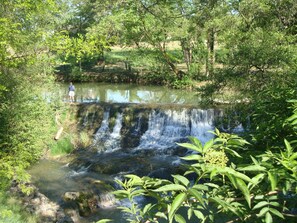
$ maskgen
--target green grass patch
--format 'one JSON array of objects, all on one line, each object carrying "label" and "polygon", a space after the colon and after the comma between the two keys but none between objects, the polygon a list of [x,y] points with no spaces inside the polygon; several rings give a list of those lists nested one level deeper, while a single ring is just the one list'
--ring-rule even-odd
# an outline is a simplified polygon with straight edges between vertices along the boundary
[{"label": "green grass patch", "polygon": [[73,143],[72,145],[72,140],[70,136],[69,136],[62,138],[54,142],[50,147],[50,149],[51,155],[56,156],[60,155],[64,155],[68,154],[73,151],[74,147]]},{"label": "green grass patch", "polygon": [[0,222],[3,223],[37,223],[38,221],[36,216],[31,215],[24,210],[20,202],[20,201],[15,198],[11,197],[9,197],[2,191],[0,191]]}]

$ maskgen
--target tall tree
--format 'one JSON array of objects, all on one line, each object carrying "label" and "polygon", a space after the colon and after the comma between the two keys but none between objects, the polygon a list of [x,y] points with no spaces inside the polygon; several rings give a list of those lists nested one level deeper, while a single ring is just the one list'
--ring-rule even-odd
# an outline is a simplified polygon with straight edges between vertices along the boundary
[{"label": "tall tree", "polygon": [[48,53],[47,40],[52,34],[54,27],[54,20],[56,11],[56,2],[53,0],[39,1],[16,1],[2,0],[0,7],[0,85],[3,91],[0,94],[0,118],[1,122],[0,131],[0,188],[4,187],[13,179],[19,182],[25,182],[28,178],[24,171],[30,163],[39,158],[49,138],[51,110],[50,104],[46,102],[44,95],[46,87],[50,86],[52,78],[49,74],[52,72],[51,66],[52,58]]}]

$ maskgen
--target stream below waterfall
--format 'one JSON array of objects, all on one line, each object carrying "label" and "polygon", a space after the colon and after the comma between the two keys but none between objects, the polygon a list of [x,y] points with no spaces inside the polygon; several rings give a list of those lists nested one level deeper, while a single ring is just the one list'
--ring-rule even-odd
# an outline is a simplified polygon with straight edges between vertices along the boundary
[{"label": "stream below waterfall", "polygon": [[[190,153],[186,149],[179,147],[176,143],[187,142],[187,136],[195,136],[204,143],[214,137],[210,132],[216,127],[216,119],[222,118],[223,110],[212,108],[207,109],[199,107],[199,98],[193,94],[185,91],[169,90],[163,87],[141,87],[133,85],[93,84],[76,84],[76,101],[82,103],[79,109],[80,125],[82,130],[86,128],[93,130],[93,142],[90,148],[81,148],[74,153],[75,159],[66,165],[55,161],[41,160],[29,170],[34,184],[39,188],[40,192],[46,195],[51,200],[61,205],[65,210],[75,208],[75,204],[65,198],[81,192],[86,194],[90,193],[96,196],[96,211],[91,213],[81,213],[78,222],[85,223],[92,223],[104,218],[111,218],[117,223],[126,222],[124,217],[116,207],[120,205],[128,205],[126,201],[117,202],[111,192],[119,188],[114,179],[123,179],[124,174],[136,174],[140,176],[147,176],[171,179],[171,174],[183,172],[180,157]],[[67,102],[67,85],[62,85],[58,91],[62,100]],[[243,131],[242,123],[237,123],[231,127],[233,131]],[[139,198],[139,205],[143,204],[144,200]]]}]

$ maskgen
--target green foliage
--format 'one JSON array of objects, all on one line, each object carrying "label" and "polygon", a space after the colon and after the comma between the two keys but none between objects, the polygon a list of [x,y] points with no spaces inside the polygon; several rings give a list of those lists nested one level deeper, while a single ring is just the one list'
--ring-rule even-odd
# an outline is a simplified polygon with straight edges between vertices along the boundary
[{"label": "green foliage", "polygon": [[282,80],[277,79],[269,85],[263,88],[261,92],[258,92],[258,94],[253,96],[253,100],[248,106],[251,119],[251,125],[250,132],[254,140],[260,145],[264,147],[269,147],[280,144],[285,137],[290,141],[296,138],[296,132],[291,125],[286,124],[286,120],[292,113],[293,109],[289,100],[296,97],[296,92],[294,84],[295,82],[284,83]]},{"label": "green foliage", "polygon": [[[296,205],[295,196],[297,189],[297,168],[297,156],[289,142],[285,140],[285,146],[280,148],[280,152],[268,151],[256,157],[252,157],[245,164],[239,154],[240,150],[244,149],[249,143],[245,140],[237,136],[215,131],[216,138],[202,145],[198,139],[190,137],[190,143],[184,143],[178,144],[194,152],[190,155],[182,158],[189,163],[188,168],[184,175],[172,175],[174,181],[131,175],[127,175],[124,181],[116,180],[122,189],[115,192],[116,197],[120,199],[128,199],[132,205],[128,207],[119,207],[122,211],[129,214],[128,222],[158,222],[163,220],[167,222],[218,222],[222,219],[229,221],[254,222],[276,222],[280,221],[295,222],[286,214],[291,212]],[[150,201],[144,207],[140,207],[134,199],[139,196],[148,197]],[[195,175],[195,181],[186,178],[190,173]]]},{"label": "green foliage", "polygon": [[52,143],[49,147],[50,147],[50,151],[51,155],[56,156],[61,155],[65,155],[70,153],[74,149],[74,145],[72,144],[71,137],[69,136],[58,140],[58,141]]},{"label": "green foliage", "polygon": [[[50,55],[46,54],[47,50],[44,46],[44,42],[53,27],[52,21],[46,21],[46,16],[52,16],[56,9],[54,2],[50,0],[33,2],[31,1],[4,1],[1,3],[0,10],[1,29],[0,34],[0,62],[1,66],[0,75],[0,84],[1,88],[0,99],[0,161],[1,165],[0,178],[0,190],[9,185],[10,181],[15,180],[22,185],[29,180],[29,175],[24,171],[28,166],[39,158],[46,147],[52,133],[50,126],[54,102],[50,97],[45,98],[46,92],[52,85],[53,78],[49,75],[52,71],[51,66],[53,59]],[[47,102],[52,100],[52,105]]]}]

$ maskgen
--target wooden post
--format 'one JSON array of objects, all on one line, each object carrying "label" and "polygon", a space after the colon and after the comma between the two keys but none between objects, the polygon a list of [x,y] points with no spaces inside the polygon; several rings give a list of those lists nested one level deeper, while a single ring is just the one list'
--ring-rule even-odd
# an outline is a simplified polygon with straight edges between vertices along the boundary
[{"label": "wooden post", "polygon": [[56,140],[58,140],[60,137],[63,131],[63,127],[60,127],[60,128],[56,134],[54,138]]}]

